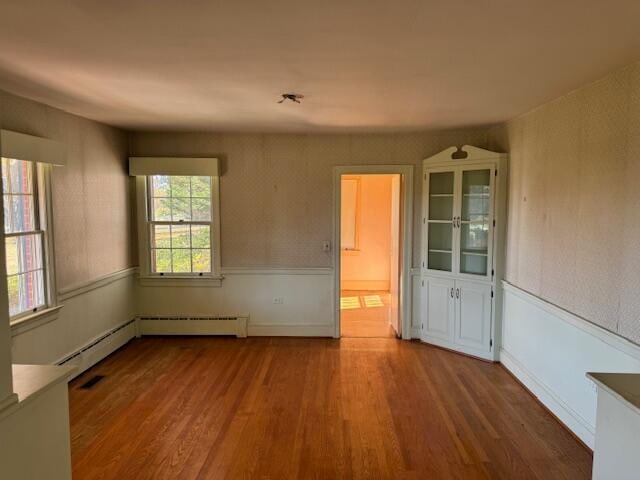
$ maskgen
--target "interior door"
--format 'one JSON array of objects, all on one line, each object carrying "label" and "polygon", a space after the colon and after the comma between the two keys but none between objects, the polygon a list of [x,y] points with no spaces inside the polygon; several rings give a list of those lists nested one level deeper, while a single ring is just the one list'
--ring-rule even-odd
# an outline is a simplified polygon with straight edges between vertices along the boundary
[{"label": "interior door", "polygon": [[461,345],[485,351],[490,351],[491,311],[491,285],[461,280],[456,280],[455,285],[456,312],[455,331],[455,343]]},{"label": "interior door", "polygon": [[427,212],[426,219],[427,229],[426,240],[426,263],[425,268],[432,273],[452,273],[456,270],[454,250],[456,230],[454,220],[454,216],[457,209],[455,194],[456,188],[456,169],[437,169],[429,171],[427,182],[428,194],[426,208]]},{"label": "interior door", "polygon": [[454,322],[455,300],[454,288],[455,284],[454,280],[443,278],[428,277],[424,279],[424,290],[423,294],[424,304],[422,309],[423,315],[423,319],[421,327],[422,341],[429,341],[429,337],[433,337],[452,342],[454,334]]},{"label": "interior door", "polygon": [[400,287],[400,272],[401,250],[400,238],[401,222],[401,180],[400,175],[394,175],[391,179],[391,223],[390,262],[390,322],[395,332],[396,336],[401,337],[401,327],[399,309]]},{"label": "interior door", "polygon": [[459,273],[468,277],[475,277],[479,279],[491,279],[491,251],[493,232],[492,224],[493,220],[493,198],[492,198],[494,171],[492,166],[461,168],[459,186],[460,209],[457,223],[456,221],[459,241],[456,245]]}]

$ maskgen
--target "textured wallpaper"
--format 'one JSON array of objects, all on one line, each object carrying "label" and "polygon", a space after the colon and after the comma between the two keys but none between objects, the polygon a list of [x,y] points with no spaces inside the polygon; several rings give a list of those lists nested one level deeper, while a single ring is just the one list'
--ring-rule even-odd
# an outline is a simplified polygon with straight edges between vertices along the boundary
[{"label": "textured wallpaper", "polygon": [[130,135],[131,155],[168,156],[211,155],[221,159],[221,253],[223,266],[323,267],[331,265],[333,255],[322,252],[322,241],[332,240],[333,166],[365,164],[414,164],[414,265],[418,265],[420,229],[421,160],[450,146],[467,143],[486,148],[488,130],[478,129],[413,133],[309,135],[295,134],[241,134],[140,132]]},{"label": "textured wallpaper", "polygon": [[491,131],[491,148],[510,152],[510,186],[507,263],[506,279],[515,285],[620,335],[640,344],[640,63],[610,74],[602,80],[579,89]]},{"label": "textured wallpaper", "polygon": [[127,172],[127,135],[122,131],[93,122],[23,98],[0,92],[0,124],[2,128],[45,137],[65,143],[68,150],[67,167],[54,167],[52,177],[56,270],[59,289],[79,284],[133,265],[131,242],[131,210],[129,178]]}]

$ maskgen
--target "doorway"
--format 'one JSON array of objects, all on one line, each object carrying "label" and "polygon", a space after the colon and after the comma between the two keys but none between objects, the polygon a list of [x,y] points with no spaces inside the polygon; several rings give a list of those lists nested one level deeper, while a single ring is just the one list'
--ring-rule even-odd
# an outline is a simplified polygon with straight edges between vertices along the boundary
[{"label": "doorway", "polygon": [[335,180],[336,192],[336,276],[336,337],[400,337],[409,338],[410,332],[404,332],[407,319],[405,306],[410,305],[407,260],[410,267],[410,221],[410,207],[411,201],[407,202],[407,178],[411,172],[411,167],[338,167]]}]

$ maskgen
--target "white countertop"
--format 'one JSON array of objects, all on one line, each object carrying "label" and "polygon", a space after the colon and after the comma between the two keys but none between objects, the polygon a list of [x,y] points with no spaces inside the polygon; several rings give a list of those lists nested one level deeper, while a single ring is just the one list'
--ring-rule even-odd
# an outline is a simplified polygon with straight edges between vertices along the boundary
[{"label": "white countertop", "polygon": [[590,372],[586,375],[599,386],[607,391],[625,403],[631,408],[640,413],[640,373],[602,373]]},{"label": "white countertop", "polygon": [[42,365],[28,365],[12,364],[13,378],[13,390],[18,396],[18,402],[21,403],[43,391],[49,387],[61,381],[66,381],[76,367],[72,366]]}]

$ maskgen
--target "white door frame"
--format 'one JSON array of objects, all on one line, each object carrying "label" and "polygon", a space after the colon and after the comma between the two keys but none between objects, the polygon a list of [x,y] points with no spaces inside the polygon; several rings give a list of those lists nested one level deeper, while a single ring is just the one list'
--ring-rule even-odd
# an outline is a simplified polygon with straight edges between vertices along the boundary
[{"label": "white door frame", "polygon": [[334,167],[333,187],[334,191],[333,213],[334,223],[333,256],[334,278],[334,323],[335,327],[334,338],[339,338],[341,334],[340,317],[341,239],[340,225],[341,207],[341,175],[376,174],[401,174],[402,222],[401,242],[402,250],[400,281],[399,313],[401,317],[401,337],[406,340],[411,339],[412,287],[412,278],[411,274],[413,253],[413,184],[413,165],[354,165],[352,166],[338,166]]}]

